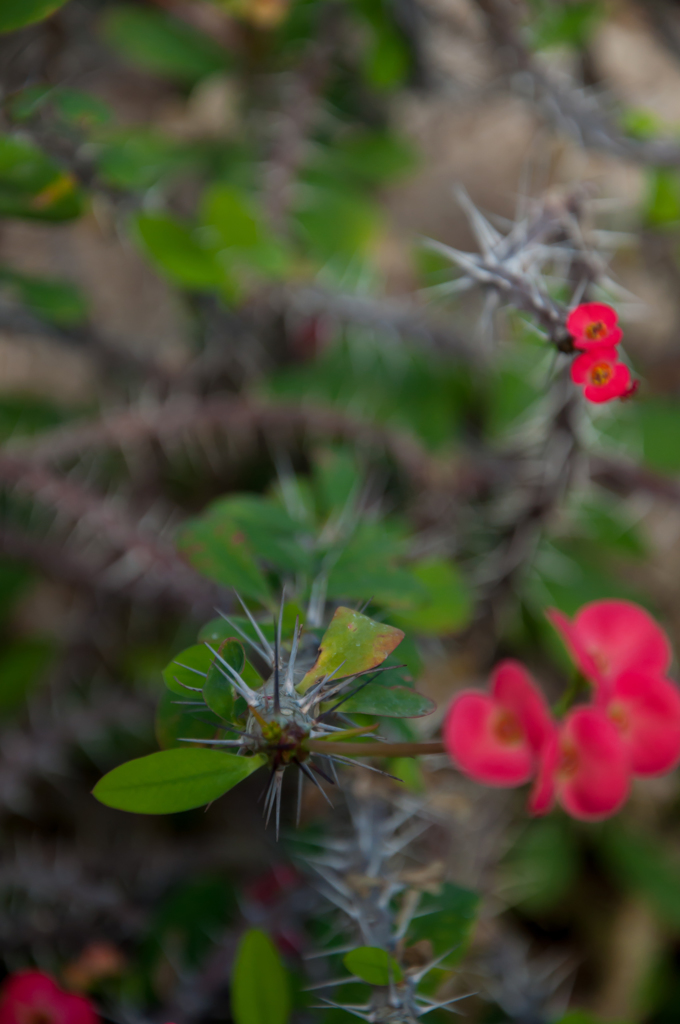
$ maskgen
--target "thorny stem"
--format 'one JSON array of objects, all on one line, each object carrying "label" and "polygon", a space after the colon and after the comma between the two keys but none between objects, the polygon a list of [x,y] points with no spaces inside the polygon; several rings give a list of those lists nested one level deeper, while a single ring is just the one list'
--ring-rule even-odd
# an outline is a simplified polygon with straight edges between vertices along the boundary
[{"label": "thorny stem", "polygon": [[313,753],[354,755],[388,757],[412,757],[430,754],[440,754],[446,752],[444,744],[440,741],[392,743],[337,742],[320,740],[307,740],[303,745]]}]

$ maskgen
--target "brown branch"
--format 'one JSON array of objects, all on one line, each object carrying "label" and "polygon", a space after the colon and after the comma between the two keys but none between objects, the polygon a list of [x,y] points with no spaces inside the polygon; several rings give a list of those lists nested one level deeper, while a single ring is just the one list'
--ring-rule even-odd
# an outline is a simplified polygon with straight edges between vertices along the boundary
[{"label": "brown branch", "polygon": [[675,503],[680,501],[680,480],[625,460],[613,459],[600,456],[590,456],[590,475],[593,481],[621,495],[626,495],[637,492],[645,492],[659,498]]},{"label": "brown branch", "polygon": [[[327,438],[340,438],[358,445],[366,445],[386,451],[404,472],[414,487],[441,485],[455,482],[459,471],[449,463],[430,454],[412,435],[394,428],[370,423],[340,411],[314,406],[262,401],[254,398],[215,396],[203,400],[190,396],[179,396],[151,408],[128,409],[82,425],[66,426],[34,438],[18,440],[5,448],[10,460],[15,457],[35,465],[76,458],[97,447],[115,446],[124,447],[153,439],[162,444],[192,432],[200,436],[206,431],[219,429],[229,436],[237,436],[240,444],[249,433],[261,432],[273,439],[291,439],[300,434],[320,435]],[[0,475],[2,471],[2,459],[0,455]]]},{"label": "brown branch", "polygon": [[[0,483],[54,511],[61,517],[83,529],[106,549],[115,551],[120,557],[112,563],[110,556],[105,570],[111,590],[121,589],[135,582],[140,590],[149,598],[165,597],[184,607],[190,606],[197,614],[209,614],[218,598],[220,588],[199,575],[179,557],[174,548],[142,528],[111,500],[96,494],[78,484],[59,476],[46,467],[30,460],[0,451]],[[46,546],[46,542],[32,541],[26,536],[23,541],[10,527],[3,538],[8,549],[12,539],[17,543],[15,552],[31,558],[37,564],[43,563],[46,571],[57,574],[63,567],[75,583],[85,571],[83,563],[76,562],[68,565],[59,562]]]},{"label": "brown branch", "polygon": [[44,336],[93,356],[102,363],[105,368],[116,371],[125,371],[149,379],[169,383],[174,376],[158,362],[139,355],[135,349],[140,350],[141,346],[135,346],[134,338],[118,342],[112,339],[108,339],[89,326],[72,327],[67,330],[41,319],[27,310],[12,306],[0,305],[0,329],[14,334]]},{"label": "brown branch", "polygon": [[348,294],[314,285],[287,286],[269,293],[268,302],[277,308],[306,316],[318,316],[343,324],[364,326],[407,341],[426,345],[435,350],[470,361],[477,361],[480,357],[479,349],[471,337],[465,336],[452,327],[449,320],[407,298],[378,298]]},{"label": "brown branch", "polygon": [[521,73],[512,84],[515,92],[537,102],[548,118],[577,139],[584,147],[603,151],[621,159],[657,167],[680,167],[680,145],[673,139],[636,139],[626,135],[603,108],[599,99],[592,93],[566,88],[555,80],[537,64],[531,51],[524,43],[514,5],[504,0],[476,0],[486,17],[490,35],[496,47],[496,55],[508,74]]},{"label": "brown branch", "polygon": [[304,744],[311,752],[330,755],[334,752],[341,755],[352,756],[391,757],[410,757],[446,753],[445,745],[441,741],[421,742],[387,743],[334,742],[319,740],[309,740]]}]

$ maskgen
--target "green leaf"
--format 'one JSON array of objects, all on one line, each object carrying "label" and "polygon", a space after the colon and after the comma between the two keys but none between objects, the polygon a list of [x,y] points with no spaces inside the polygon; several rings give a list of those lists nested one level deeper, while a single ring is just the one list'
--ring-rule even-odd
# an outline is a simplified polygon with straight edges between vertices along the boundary
[{"label": "green leaf", "polygon": [[192,690],[201,690],[205,684],[207,675],[212,665],[214,656],[203,642],[184,650],[175,656],[169,664],[163,670],[163,677],[168,689],[188,700],[197,699]]},{"label": "green leaf", "polygon": [[16,121],[28,120],[39,112],[53,92],[53,87],[46,85],[34,85],[21,90],[7,99],[7,109],[12,119]]},{"label": "green leaf", "polygon": [[302,694],[326,674],[337,671],[337,678],[345,677],[379,666],[398,645],[405,635],[402,631],[391,626],[379,623],[349,608],[338,607],[321,641],[317,660],[297,688]]},{"label": "green leaf", "polygon": [[196,569],[223,585],[233,587],[244,596],[266,604],[270,601],[271,595],[266,579],[254,560],[251,548],[244,534],[233,521],[208,515],[194,520],[185,526],[178,540],[178,546]]},{"label": "green leaf", "polygon": [[480,898],[476,893],[444,881],[438,894],[424,893],[419,904],[419,916],[412,921],[409,931],[409,943],[425,940],[431,941],[435,956],[443,955],[447,950],[453,950],[452,956],[445,961],[449,965],[460,960],[464,954],[476,916]]},{"label": "green leaf", "polygon": [[123,190],[144,190],[175,175],[181,170],[191,168],[190,153],[167,138],[146,129],[117,129],[109,130],[98,146],[96,157],[98,174],[104,183]]},{"label": "green leaf", "polygon": [[265,763],[263,756],[243,757],[221,751],[198,748],[190,749],[181,748],[162,751],[127,762],[112,770],[99,781],[92,792],[101,803],[113,808],[141,814],[165,814],[181,812],[210,803],[228,791]]},{"label": "green leaf", "polygon": [[676,402],[655,398],[654,399],[640,402],[635,411],[642,433],[645,462],[654,469],[668,473],[677,473],[680,469],[680,410]]},{"label": "green leaf", "polygon": [[359,132],[342,139],[340,145],[330,150],[329,154],[335,162],[337,171],[347,177],[352,176],[359,181],[369,185],[379,185],[403,176],[414,169],[417,163],[417,155],[411,143],[406,139],[388,132]]},{"label": "green leaf", "polygon": [[269,937],[259,929],[249,929],[240,940],[233,969],[231,985],[231,1008],[235,1024],[287,1024],[291,1010],[290,984],[287,973],[276,948]]},{"label": "green leaf", "polygon": [[423,771],[417,758],[411,757],[400,757],[388,759],[388,770],[392,775],[396,776],[409,791],[418,794],[424,794],[427,788],[424,776]]},{"label": "green leaf", "polygon": [[0,215],[50,220],[65,220],[79,215],[82,209],[82,194],[74,178],[27,139],[16,136],[5,135],[0,137]]},{"label": "green leaf", "polygon": [[369,594],[378,603],[397,608],[412,608],[427,599],[427,590],[409,570],[398,565],[397,560],[402,557],[405,549],[405,533],[393,525],[383,522],[366,522],[359,524],[348,541],[344,541],[328,575],[327,592],[329,597],[362,600]]},{"label": "green leaf", "polygon": [[427,697],[406,686],[386,686],[376,682],[367,684],[354,696],[345,701],[342,706],[343,713],[357,713],[399,718],[409,718],[422,717],[433,713],[436,709],[435,703]]},{"label": "green leaf", "polygon": [[584,47],[604,14],[603,4],[595,0],[577,0],[567,3],[555,3],[551,0],[533,0],[534,19],[531,25],[534,47],[539,49],[563,46],[578,48]]},{"label": "green leaf", "polygon": [[0,268],[0,283],[5,281],[16,290],[21,301],[44,320],[65,327],[78,325],[87,319],[88,311],[87,303],[80,290],[70,283],[23,275]]},{"label": "green leaf", "polygon": [[680,930],[680,865],[654,837],[639,830],[634,831],[618,821],[608,823],[595,833],[599,841],[599,847],[616,878],[628,888],[644,897],[653,907],[660,920],[676,931]]},{"label": "green leaf", "polygon": [[[586,1011],[577,1009],[570,1011],[556,1022],[556,1024],[606,1024],[601,1019]],[[607,1024],[615,1024],[617,1023],[608,1021]],[[624,1022],[619,1022],[619,1024],[624,1024]]]},{"label": "green leaf", "polygon": [[410,59],[405,40],[389,23],[376,26],[376,33],[371,47],[364,64],[364,72],[369,83],[376,88],[386,90],[395,88],[403,82],[408,73],[410,65]]},{"label": "green leaf", "polygon": [[361,482],[360,473],[354,456],[348,451],[341,449],[326,449],[319,452],[314,460],[313,475],[315,496],[322,515],[341,514],[353,497],[357,498]]},{"label": "green leaf", "polygon": [[200,290],[208,290],[224,284],[225,275],[213,253],[205,249],[190,228],[166,214],[142,214],[137,217],[135,224],[138,235],[146,251],[160,269],[175,283],[186,288]]},{"label": "green leaf", "polygon": [[203,223],[214,228],[219,238],[219,246],[224,247],[249,248],[256,246],[261,241],[261,230],[255,213],[246,197],[238,189],[226,184],[214,184],[204,194],[201,206],[201,219]]},{"label": "green leaf", "polygon": [[219,730],[225,724],[203,704],[199,707],[188,705],[187,702],[192,699],[201,699],[200,695],[185,695],[181,697],[167,689],[161,697],[157,708],[155,722],[155,734],[159,747],[164,750],[175,748],[187,749],[187,743],[182,741],[189,739],[198,740],[224,738],[224,733]]},{"label": "green leaf", "polygon": [[254,554],[277,568],[292,572],[311,572],[313,563],[312,557],[299,540],[306,533],[310,541],[311,535],[292,519],[281,505],[270,499],[255,495],[239,495],[214,502],[204,517],[206,522],[219,526],[225,521],[232,524],[246,535]]},{"label": "green leaf", "polygon": [[296,218],[301,236],[315,257],[321,260],[352,256],[365,253],[376,234],[379,221],[379,210],[361,197],[334,189],[313,188],[304,194],[304,206],[298,210]]},{"label": "green leaf", "polygon": [[0,4],[0,34],[16,30],[45,19],[63,6],[66,0],[3,0]]},{"label": "green leaf", "polygon": [[578,870],[578,852],[571,823],[566,818],[550,817],[529,823],[508,855],[506,883],[510,901],[518,903],[530,913],[539,914],[553,907],[566,897],[577,878]]},{"label": "green leaf", "polygon": [[106,124],[112,119],[112,110],[106,103],[97,97],[76,89],[61,86],[51,92],[49,98],[58,116],[65,122],[82,129],[89,129]]},{"label": "green leaf", "polygon": [[[215,658],[207,677],[203,690],[203,697],[209,708],[224,720],[230,721],[233,715],[234,697],[234,689],[225,669],[221,667],[219,659]],[[233,638],[224,641],[219,647],[218,655],[240,674],[244,671],[245,663],[245,654],[243,646],[237,639]]]},{"label": "green leaf", "polygon": [[15,641],[5,647],[0,656],[0,714],[9,713],[22,705],[26,696],[39,681],[44,674],[54,652],[53,644],[45,640],[33,639],[24,639]]},{"label": "green leaf", "polygon": [[461,629],[469,622],[473,607],[472,595],[464,579],[455,565],[447,561],[436,559],[431,559],[415,563],[411,568],[412,575],[426,590],[427,598],[412,609],[401,611],[393,618],[405,629],[433,636],[445,635]]},{"label": "green leaf", "polygon": [[371,985],[382,986],[388,986],[391,980],[396,983],[400,983],[403,977],[399,964],[387,951],[379,947],[362,946],[348,952],[343,959],[344,964],[351,974],[357,976]]},{"label": "green leaf", "polygon": [[676,170],[671,168],[652,168],[647,171],[647,186],[643,209],[644,220],[649,227],[656,228],[662,228],[676,224],[680,219],[680,176]]},{"label": "green leaf", "polygon": [[225,50],[210,38],[194,29],[185,21],[176,19],[160,11],[130,4],[122,4],[107,10],[102,25],[104,37],[108,43],[129,61],[147,71],[170,78],[182,84],[191,85],[204,77],[223,70],[229,65],[229,57]]}]

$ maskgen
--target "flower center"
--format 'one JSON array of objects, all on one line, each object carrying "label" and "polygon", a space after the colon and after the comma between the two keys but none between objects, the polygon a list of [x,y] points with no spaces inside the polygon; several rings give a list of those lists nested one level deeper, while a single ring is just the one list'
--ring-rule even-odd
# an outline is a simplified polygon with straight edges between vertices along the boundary
[{"label": "flower center", "polygon": [[624,707],[620,704],[616,703],[612,703],[608,709],[608,714],[613,723],[619,731],[624,733],[628,731],[630,723],[629,717]]},{"label": "flower center", "polygon": [[603,321],[599,320],[591,323],[586,327],[585,332],[586,337],[590,340],[595,340],[607,335],[607,329]]},{"label": "flower center", "polygon": [[55,1020],[55,1015],[51,1009],[43,1007],[17,1007],[18,1019],[22,1024],[54,1024]]},{"label": "flower center", "polygon": [[579,765],[578,753],[576,747],[568,740],[563,740],[560,749],[560,759],[558,767],[558,773],[564,777],[569,777],[574,775],[578,769]]},{"label": "flower center", "polygon": [[494,733],[500,742],[506,744],[514,744],[522,742],[524,736],[524,732],[520,723],[516,715],[509,711],[500,709],[497,713],[493,728]]},{"label": "flower center", "polygon": [[610,380],[612,378],[613,372],[611,365],[605,362],[595,363],[590,372],[591,383],[598,387],[606,385]]}]

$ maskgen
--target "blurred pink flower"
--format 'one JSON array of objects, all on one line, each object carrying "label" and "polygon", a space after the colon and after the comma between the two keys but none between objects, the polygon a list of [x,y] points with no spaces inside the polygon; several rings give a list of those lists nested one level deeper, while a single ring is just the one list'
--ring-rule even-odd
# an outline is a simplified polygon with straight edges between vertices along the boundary
[{"label": "blurred pink flower", "polygon": [[538,773],[530,799],[529,807],[532,813],[538,815],[548,813],[556,799],[570,815],[581,820],[594,821],[609,817],[620,809],[628,796],[630,779],[630,771],[628,755],[618,729],[602,710],[592,707],[580,707],[570,712],[543,747]]},{"label": "blurred pink flower", "polygon": [[575,347],[586,350],[604,346],[612,347],[622,339],[622,331],[617,325],[617,312],[610,306],[603,303],[592,302],[582,304],[576,307],[569,315],[566,323],[567,329],[573,338]]},{"label": "blurred pink flower", "polygon": [[619,361],[616,348],[599,346],[575,358],[571,366],[571,377],[573,382],[583,386],[585,398],[594,403],[601,403],[625,396],[629,397],[631,386],[630,372],[627,366]]},{"label": "blurred pink flower", "polygon": [[549,711],[543,696],[521,663],[507,660],[496,667],[491,678],[491,695],[473,690],[463,691],[455,697],[447,713],[443,728],[444,743],[450,756],[463,772],[477,781],[496,786],[517,786],[529,780],[534,774],[538,754],[552,729]]},{"label": "blurred pink flower", "polygon": [[558,631],[577,666],[590,682],[608,691],[618,676],[625,671],[637,671],[660,676],[664,676],[671,662],[671,648],[666,634],[650,615],[640,606],[624,600],[608,599],[589,603],[582,607],[572,621],[557,609],[549,609],[546,614]]},{"label": "blurred pink flower", "polygon": [[640,776],[652,776],[666,773],[675,767],[680,760],[680,692],[674,683],[665,678],[634,670],[622,672],[614,682],[609,699],[602,702],[608,716],[618,730],[627,753],[633,774]]},{"label": "blurred pink flower", "polygon": [[65,992],[48,975],[36,970],[26,970],[12,975],[4,981],[0,994],[0,1024],[100,1024],[100,1020],[91,1003],[86,997]]}]

